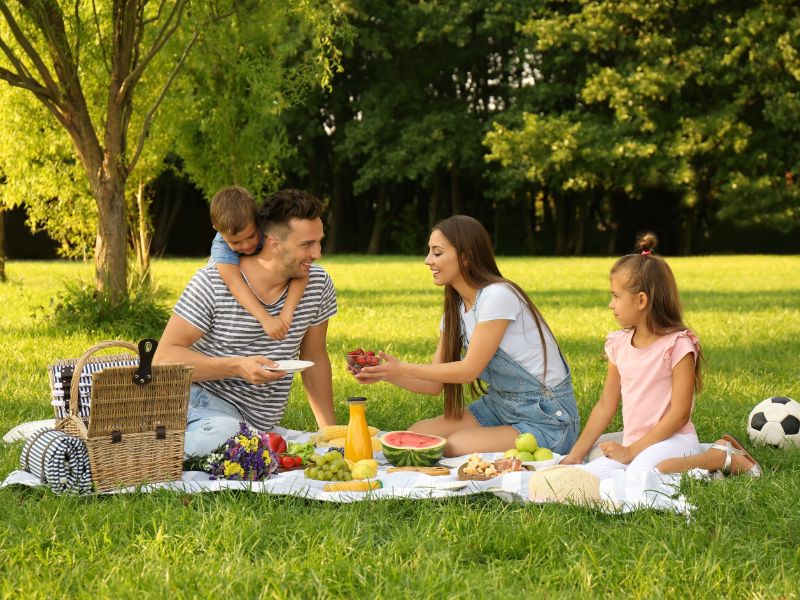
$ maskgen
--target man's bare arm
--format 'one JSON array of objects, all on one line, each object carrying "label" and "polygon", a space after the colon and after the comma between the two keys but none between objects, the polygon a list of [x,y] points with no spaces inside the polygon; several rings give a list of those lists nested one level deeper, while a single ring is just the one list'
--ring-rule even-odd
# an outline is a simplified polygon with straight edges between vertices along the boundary
[{"label": "man's bare arm", "polygon": [[265,383],[277,380],[284,376],[285,372],[267,371],[263,366],[272,366],[276,363],[265,357],[258,356],[210,357],[194,351],[189,348],[202,336],[203,332],[178,315],[173,314],[170,318],[159,342],[154,358],[154,363],[184,363],[195,367],[192,377],[192,381],[216,380],[234,377],[242,378],[253,384]]},{"label": "man's bare arm", "polygon": [[326,346],[328,322],[326,321],[318,325],[310,327],[306,332],[300,347],[300,359],[314,361],[314,366],[302,372],[302,379],[311,409],[319,427],[334,425],[336,421],[333,403],[332,375],[330,361]]}]

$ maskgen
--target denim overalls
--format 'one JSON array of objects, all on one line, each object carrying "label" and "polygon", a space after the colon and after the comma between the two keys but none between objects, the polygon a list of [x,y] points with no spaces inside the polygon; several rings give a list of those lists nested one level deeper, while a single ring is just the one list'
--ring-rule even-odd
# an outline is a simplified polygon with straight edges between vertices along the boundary
[{"label": "denim overalls", "polygon": [[[545,386],[499,347],[479,378],[488,384],[488,393],[467,407],[482,426],[510,425],[521,433],[529,432],[535,435],[539,445],[560,454],[567,454],[578,437],[580,421],[573,390],[570,369],[559,350],[559,356],[567,371],[566,377],[553,388]],[[461,333],[465,352],[468,346],[462,317],[461,322]],[[479,290],[472,310],[477,317],[477,309],[481,291]]]}]

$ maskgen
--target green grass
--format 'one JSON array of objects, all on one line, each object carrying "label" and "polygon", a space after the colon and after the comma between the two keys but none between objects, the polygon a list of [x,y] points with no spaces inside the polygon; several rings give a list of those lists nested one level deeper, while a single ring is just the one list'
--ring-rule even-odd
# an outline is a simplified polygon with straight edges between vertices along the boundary
[{"label": "green grass", "polygon": [[[357,598],[537,598],[603,596],[633,598],[797,598],[800,572],[800,451],[753,450],[766,472],[761,480],[686,481],[683,489],[697,509],[692,519],[647,511],[617,517],[570,506],[509,505],[490,495],[434,501],[391,501],[342,505],[236,492],[187,496],[176,493],[83,498],[57,497],[45,489],[0,489],[0,595],[30,597],[125,597]],[[777,393],[800,399],[800,257],[741,256],[670,259],[682,293],[689,324],[699,333],[708,361],[706,388],[697,401],[694,420],[704,441],[728,431],[743,437],[746,415],[757,401]],[[343,353],[356,346],[385,349],[407,360],[427,360],[434,348],[442,300],[420,258],[337,257],[323,260],[337,287],[340,310],[328,329],[337,414],[346,421],[345,397],[366,392],[370,424],[394,430],[441,411],[441,399],[416,396],[382,384],[360,389],[345,372]],[[0,424],[3,432],[19,422],[52,417],[45,366],[57,358],[76,356],[94,342],[114,336],[114,331],[59,332],[42,322],[50,299],[65,282],[91,276],[91,268],[71,262],[9,262],[9,283],[0,286]],[[525,287],[552,325],[572,369],[583,419],[602,389],[604,336],[616,326],[607,308],[607,273],[613,259],[505,258],[499,262],[505,274]],[[173,300],[202,260],[168,260],[155,263],[155,278]],[[312,430],[314,422],[300,386],[294,386],[283,425]],[[0,446],[0,477],[16,468],[21,445]]]}]

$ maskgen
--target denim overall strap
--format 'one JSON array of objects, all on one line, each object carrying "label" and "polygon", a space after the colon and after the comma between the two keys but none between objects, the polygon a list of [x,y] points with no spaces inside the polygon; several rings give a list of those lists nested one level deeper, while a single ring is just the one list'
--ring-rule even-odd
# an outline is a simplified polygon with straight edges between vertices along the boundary
[{"label": "denim overall strap", "polygon": [[[499,346],[479,377],[483,381],[487,382],[494,390],[500,393],[532,393],[549,392],[547,386],[526,370]],[[477,293],[475,301],[471,310],[475,316],[476,322],[478,318],[478,305],[482,290],[481,288]],[[460,320],[463,347],[468,350],[468,345],[463,317]],[[559,349],[560,357],[567,372],[567,378],[570,374],[569,367]]]},{"label": "denim overall strap", "polygon": [[[489,387],[485,400],[496,407],[496,413],[505,415],[506,424],[514,426],[522,430],[518,425],[523,421],[528,422],[542,444],[556,452],[563,453],[569,450],[576,438],[580,421],[575,400],[569,367],[559,349],[560,357],[565,366],[567,374],[557,385],[550,387],[524,368],[499,346],[481,374],[480,379],[486,382]],[[463,345],[468,348],[463,317],[461,323]],[[477,319],[477,308],[480,295],[479,291],[472,309]]]}]

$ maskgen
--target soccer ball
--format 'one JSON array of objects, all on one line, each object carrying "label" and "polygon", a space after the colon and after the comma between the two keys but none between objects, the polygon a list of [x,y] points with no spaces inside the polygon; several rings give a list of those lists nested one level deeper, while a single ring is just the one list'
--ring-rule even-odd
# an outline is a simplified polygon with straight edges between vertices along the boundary
[{"label": "soccer ball", "polygon": [[778,448],[782,448],[789,443],[800,447],[800,403],[788,397],[771,397],[760,402],[754,407],[748,418],[747,430],[751,441],[758,445],[768,445]]}]

